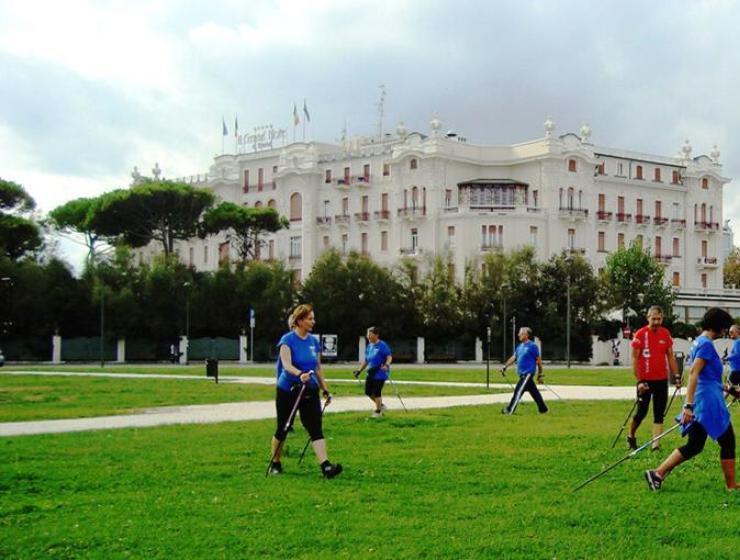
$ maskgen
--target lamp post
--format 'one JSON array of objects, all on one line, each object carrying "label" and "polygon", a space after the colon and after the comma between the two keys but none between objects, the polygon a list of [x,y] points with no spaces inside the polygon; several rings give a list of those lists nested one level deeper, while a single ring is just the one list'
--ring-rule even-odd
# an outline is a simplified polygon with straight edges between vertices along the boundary
[{"label": "lamp post", "polygon": [[566,305],[566,352],[567,368],[571,368],[571,266],[572,258],[570,254],[566,258]]},{"label": "lamp post", "polygon": [[100,358],[100,367],[105,368],[104,340],[104,336],[105,330],[104,331],[105,319],[104,313],[105,305],[105,293],[103,280],[101,275],[98,273],[98,285],[100,296],[100,346],[99,350]]},{"label": "lamp post", "polygon": [[187,366],[189,363],[189,347],[190,339],[189,335],[190,321],[190,298],[189,300],[190,293],[189,289],[191,285],[190,282],[184,282],[183,287],[185,288],[186,298],[186,307],[185,328],[186,346],[185,350],[186,364]]},{"label": "lamp post", "polygon": [[507,358],[506,349],[506,308],[506,291],[509,286],[505,283],[501,284],[502,302],[502,363],[505,363]]},{"label": "lamp post", "polygon": [[11,293],[13,282],[11,277],[1,277],[0,281],[6,288],[3,289],[7,290],[7,304],[5,307],[5,311],[3,314],[3,319],[0,325],[0,335],[7,334],[10,332],[10,328],[12,324],[12,311],[11,306],[12,302]]}]

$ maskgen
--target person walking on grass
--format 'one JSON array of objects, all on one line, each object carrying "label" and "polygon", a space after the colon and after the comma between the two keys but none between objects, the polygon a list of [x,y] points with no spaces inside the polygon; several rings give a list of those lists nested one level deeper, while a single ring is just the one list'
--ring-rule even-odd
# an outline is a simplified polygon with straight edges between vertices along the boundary
[{"label": "person walking on grass", "polygon": [[509,405],[501,410],[503,414],[512,414],[521,398],[524,391],[529,392],[538,407],[539,413],[547,413],[548,409],[533,379],[534,373],[538,372],[537,381],[541,383],[544,378],[542,363],[538,346],[532,339],[532,330],[528,327],[521,327],[518,333],[520,344],[516,346],[515,353],[505,362],[502,370],[503,374],[509,366],[516,363],[519,380],[516,386]]},{"label": "person walking on grass", "polygon": [[360,365],[359,369],[352,372],[357,379],[361,373],[367,366],[367,374],[365,382],[365,393],[376,406],[371,416],[376,417],[382,416],[385,409],[382,398],[382,391],[385,381],[389,379],[392,356],[391,350],[387,343],[380,339],[380,330],[374,326],[367,329],[366,336],[368,343],[365,352],[365,358]]},{"label": "person walking on grass", "polygon": [[[322,426],[322,410],[318,389],[322,390],[324,398],[330,400],[331,396],[321,368],[320,342],[310,334],[315,324],[315,318],[312,306],[303,303],[294,309],[288,321],[291,331],[282,336],[278,344],[276,404],[277,416],[277,428],[272,439],[272,459],[268,469],[268,474],[277,475],[283,472],[281,461],[282,447],[287,435],[285,425],[299,397],[298,408],[301,422],[310,436],[313,448],[319,463],[322,475],[326,478],[333,478],[342,472],[342,464],[333,464],[329,461]],[[301,389],[304,384],[306,388],[300,398]]]},{"label": "person walking on grass", "polygon": [[722,371],[724,367],[712,341],[722,336],[732,324],[732,317],[725,311],[717,307],[707,310],[702,321],[703,332],[693,344],[689,354],[690,369],[686,399],[680,419],[682,435],[688,435],[688,440],[686,444],[674,450],[664,462],[654,470],[648,470],[643,474],[651,491],[660,489],[665,479],[675,467],[702,452],[708,435],[720,445],[720,461],[727,490],[737,490],[735,470],[735,452],[736,442],[729,412],[723,396]]},{"label": "person walking on grass", "polygon": [[731,349],[727,358],[730,368],[729,383],[734,386],[740,386],[740,326],[733,324],[729,331],[729,335],[733,342]]},{"label": "person walking on grass", "polygon": [[[637,331],[632,341],[632,365],[636,386],[638,404],[636,413],[632,420],[627,437],[628,449],[637,449],[636,431],[648,413],[651,397],[653,401],[653,438],[663,432],[663,423],[668,397],[668,371],[669,367],[677,387],[681,387],[678,375],[678,368],[673,352],[673,341],[669,331],[662,326],[663,318],[663,309],[658,306],[650,306],[647,315],[648,324]],[[652,451],[657,451],[660,447],[659,441],[652,445]]]}]

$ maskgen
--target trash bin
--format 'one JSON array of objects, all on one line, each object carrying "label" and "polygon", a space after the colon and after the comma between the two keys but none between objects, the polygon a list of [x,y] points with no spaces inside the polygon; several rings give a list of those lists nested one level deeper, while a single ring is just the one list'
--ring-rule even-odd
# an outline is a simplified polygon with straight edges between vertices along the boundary
[{"label": "trash bin", "polygon": [[210,359],[206,359],[206,376],[215,378],[216,383],[218,383],[218,360],[212,358]]},{"label": "trash bin", "polygon": [[[674,356],[677,364],[677,369],[679,377],[682,378],[684,365],[685,356],[683,352],[677,351],[679,352],[674,352]],[[675,386],[675,380],[673,376],[670,376],[670,384]]]}]

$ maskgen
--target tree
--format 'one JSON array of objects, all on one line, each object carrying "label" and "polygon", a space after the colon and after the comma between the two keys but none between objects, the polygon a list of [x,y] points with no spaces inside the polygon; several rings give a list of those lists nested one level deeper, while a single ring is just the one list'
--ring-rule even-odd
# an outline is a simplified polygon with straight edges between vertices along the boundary
[{"label": "tree", "polygon": [[604,300],[613,308],[621,308],[626,316],[630,308],[635,314],[635,319],[631,321],[633,327],[645,324],[644,318],[649,307],[656,304],[663,308],[666,318],[670,320],[674,296],[671,288],[664,279],[664,272],[662,266],[647,252],[638,243],[632,243],[628,249],[619,249],[607,257],[607,265],[603,280]]},{"label": "tree", "polygon": [[23,187],[13,182],[0,179],[0,254],[7,255],[11,260],[16,260],[26,254],[34,251],[42,245],[42,239],[39,226],[32,220],[19,215],[31,212],[35,207],[35,202]]},{"label": "tree", "polygon": [[255,259],[257,250],[265,243],[259,238],[266,233],[273,233],[289,226],[289,221],[284,217],[279,216],[276,210],[269,208],[248,208],[229,202],[223,202],[216,207],[208,209],[204,214],[199,231],[199,237],[204,238],[209,234],[215,234],[229,229],[231,237],[230,241],[236,248],[242,260]]},{"label": "tree", "polygon": [[96,252],[96,245],[101,239],[100,234],[94,230],[91,224],[93,209],[96,203],[96,199],[90,198],[79,198],[70,201],[56,208],[50,212],[49,216],[53,224],[62,231],[81,233],[84,237],[88,250],[87,263],[92,264],[94,260]]},{"label": "tree", "polygon": [[740,249],[735,246],[724,262],[723,277],[723,284],[725,288],[736,288],[740,287]]},{"label": "tree", "polygon": [[201,215],[215,202],[215,196],[209,190],[171,181],[147,180],[128,189],[120,189],[105,194],[98,198],[93,206],[89,224],[90,228],[102,235],[114,237],[133,247],[142,247],[153,241],[161,243],[166,258],[173,253],[175,240],[188,240],[197,234]]}]

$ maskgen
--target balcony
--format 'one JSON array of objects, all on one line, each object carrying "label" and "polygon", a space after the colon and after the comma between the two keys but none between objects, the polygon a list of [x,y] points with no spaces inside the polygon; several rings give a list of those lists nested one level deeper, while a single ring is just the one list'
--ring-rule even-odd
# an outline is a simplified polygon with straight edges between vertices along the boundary
[{"label": "balcony", "polygon": [[653,222],[656,227],[665,227],[669,221],[668,218],[660,217],[655,217],[654,219],[653,217]]},{"label": "balcony", "polygon": [[502,250],[503,248],[502,244],[496,243],[492,243],[494,244],[482,244],[480,247],[480,252],[482,253],[486,253],[499,250]]},{"label": "balcony", "polygon": [[426,207],[409,207],[398,209],[398,216],[403,219],[413,221],[417,219],[424,218],[426,217]]},{"label": "balcony", "polygon": [[601,211],[597,211],[596,217],[598,222],[611,222],[613,216],[612,212],[603,211],[599,210]]},{"label": "balcony", "polygon": [[333,219],[329,216],[320,216],[316,219],[318,227],[323,228],[331,226],[332,220]]},{"label": "balcony", "polygon": [[672,219],[671,220],[671,225],[673,229],[675,229],[680,230],[685,228],[686,224],[686,220],[684,219],[678,219],[674,218]]},{"label": "balcony", "polygon": [[370,176],[368,175],[362,175],[360,176],[356,176],[351,178],[351,183],[360,187],[368,187],[370,183]]},{"label": "balcony", "polygon": [[656,254],[655,256],[654,254],[654,259],[660,264],[666,266],[670,265],[672,261],[673,257],[672,255],[668,255]]},{"label": "balcony", "polygon": [[619,224],[629,224],[632,220],[632,215],[627,213],[617,213],[616,216],[616,222]]},{"label": "balcony", "polygon": [[588,209],[565,207],[560,206],[559,211],[559,217],[569,219],[572,221],[581,220],[585,220],[588,215]]},{"label": "balcony", "polygon": [[423,250],[419,247],[415,247],[411,246],[413,247],[400,248],[400,252],[401,256],[412,257],[416,257],[422,254]]},{"label": "balcony", "polygon": [[715,232],[719,230],[719,223],[714,222],[697,221],[699,222],[695,222],[695,231],[700,232],[705,232],[710,233]]},{"label": "balcony", "polygon": [[716,268],[719,266],[717,257],[697,257],[697,265],[701,268]]},{"label": "balcony", "polygon": [[636,215],[635,216],[635,223],[638,225],[645,226],[650,224],[651,222],[651,217],[646,215],[638,214]]},{"label": "balcony", "polygon": [[344,214],[340,215],[335,215],[334,217],[334,221],[337,225],[346,227],[349,226],[350,222],[350,215],[348,214]]},{"label": "balcony", "polygon": [[563,249],[566,254],[573,255],[585,255],[586,253],[586,249],[581,247],[569,246],[571,247],[566,247]]},{"label": "balcony", "polygon": [[334,181],[337,188],[341,190],[349,190],[350,187],[351,177],[347,177],[343,178],[338,178]]},{"label": "balcony", "polygon": [[373,215],[375,220],[379,222],[387,222],[390,218],[390,211],[386,209],[387,210],[383,210],[375,211]]},{"label": "balcony", "polygon": [[293,266],[301,264],[302,260],[302,255],[293,255],[293,254],[289,256],[289,264]]},{"label": "balcony", "polygon": [[354,214],[354,218],[355,222],[362,224],[367,224],[370,218],[370,213],[368,212],[359,212]]}]

